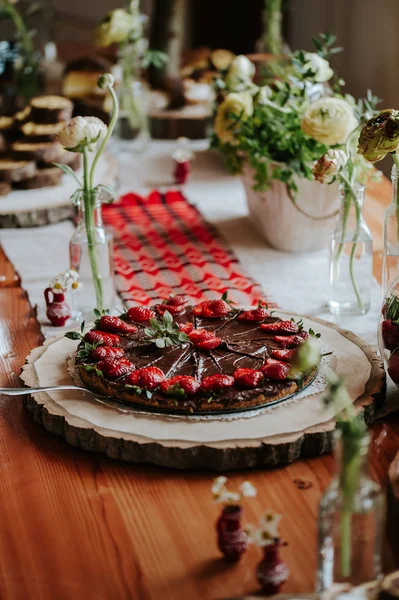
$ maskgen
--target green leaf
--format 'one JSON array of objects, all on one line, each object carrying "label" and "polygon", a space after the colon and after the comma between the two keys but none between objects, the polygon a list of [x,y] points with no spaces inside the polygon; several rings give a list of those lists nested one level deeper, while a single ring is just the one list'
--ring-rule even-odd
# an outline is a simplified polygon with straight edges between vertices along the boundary
[{"label": "green leaf", "polygon": [[173,318],[170,312],[166,310],[163,315],[163,319],[162,319],[164,327],[170,327],[172,324],[173,326]]},{"label": "green leaf", "polygon": [[79,186],[81,188],[82,188],[82,184],[79,180],[74,171],[67,165],[62,164],[54,162],[53,165],[61,169],[65,174],[73,177]]},{"label": "green leaf", "polygon": [[151,391],[149,390],[145,390],[145,394],[148,399],[151,399],[153,395]]},{"label": "green leaf", "polygon": [[102,316],[101,312],[96,308],[95,307],[94,311],[93,311],[95,316],[99,318]]},{"label": "green leaf", "polygon": [[81,329],[81,333],[84,334],[85,326],[85,321],[82,321],[80,331]]},{"label": "green leaf", "polygon": [[155,343],[158,348],[165,348],[165,347],[167,344],[167,339],[161,338],[159,338],[155,340]]},{"label": "green leaf", "polygon": [[65,337],[69,339],[76,340],[80,340],[82,337],[80,333],[78,332],[68,332],[64,334],[64,338]]}]

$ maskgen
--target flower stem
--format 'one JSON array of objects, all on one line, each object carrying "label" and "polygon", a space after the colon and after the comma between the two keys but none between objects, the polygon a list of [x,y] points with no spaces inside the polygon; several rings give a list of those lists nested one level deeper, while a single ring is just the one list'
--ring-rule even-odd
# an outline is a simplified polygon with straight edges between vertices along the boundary
[{"label": "flower stem", "polygon": [[281,13],[282,11],[282,0],[265,0],[265,10],[266,28],[265,41],[266,51],[271,53],[272,55],[277,56],[281,55],[282,49],[281,23],[282,17]]},{"label": "flower stem", "polygon": [[399,157],[398,155],[395,151],[392,155],[393,161],[396,167],[397,172],[396,175],[396,213],[397,227],[397,231],[398,241],[399,239],[399,187],[398,183],[399,171]]},{"label": "flower stem", "polygon": [[360,221],[361,213],[359,203],[356,197],[354,196],[354,202],[356,214],[356,228],[355,233],[353,239],[353,243],[350,256],[350,265],[349,265],[351,281],[357,300],[360,309],[363,311],[364,307],[359,291],[355,278],[354,271],[354,263],[356,250],[359,237],[360,227]]},{"label": "flower stem", "polygon": [[88,150],[86,146],[83,150],[83,194],[85,218],[85,222],[88,244],[88,250],[92,273],[96,297],[96,307],[101,313],[103,309],[103,293],[101,277],[99,276],[98,267],[96,241],[96,235],[94,217],[95,193],[90,186],[89,178]]},{"label": "flower stem", "polygon": [[116,124],[118,118],[119,110],[118,101],[114,90],[112,85],[108,85],[108,89],[111,95],[113,103],[113,107],[111,119],[107,132],[97,151],[93,161],[91,167],[89,178],[89,189],[93,191],[94,183],[94,174],[96,166],[101,155],[112,134]]}]

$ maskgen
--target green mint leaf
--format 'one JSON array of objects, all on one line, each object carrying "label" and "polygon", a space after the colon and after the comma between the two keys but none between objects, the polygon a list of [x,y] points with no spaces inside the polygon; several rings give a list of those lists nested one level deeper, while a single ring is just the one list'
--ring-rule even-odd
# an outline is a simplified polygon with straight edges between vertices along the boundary
[{"label": "green mint leaf", "polygon": [[93,311],[95,316],[99,318],[102,316],[101,312],[96,308],[95,307],[94,311]]},{"label": "green mint leaf", "polygon": [[80,333],[78,332],[68,332],[63,336],[69,339],[76,340],[80,340],[82,337]]},{"label": "green mint leaf", "polygon": [[125,383],[125,388],[130,389],[132,389],[137,395],[141,395],[142,391],[143,390],[139,387],[134,385],[126,384]]},{"label": "green mint leaf", "polygon": [[167,344],[168,338],[159,338],[151,341],[155,341],[155,343],[157,347],[162,349],[163,347],[164,349]]},{"label": "green mint leaf", "polygon": [[80,330],[81,330],[82,335],[84,334],[85,326],[85,321],[82,321]]},{"label": "green mint leaf", "polygon": [[153,394],[152,393],[150,390],[145,390],[145,394],[148,399],[151,399]]},{"label": "green mint leaf", "polygon": [[144,331],[145,335],[149,337],[153,337],[157,335],[157,331],[152,328],[145,328]]},{"label": "green mint leaf", "polygon": [[177,335],[178,342],[179,341],[184,343],[188,343],[190,340],[189,336],[185,333],[183,332],[179,332]]},{"label": "green mint leaf", "polygon": [[170,312],[166,310],[164,313],[162,321],[165,328],[172,326],[170,325],[173,325],[173,318]]}]

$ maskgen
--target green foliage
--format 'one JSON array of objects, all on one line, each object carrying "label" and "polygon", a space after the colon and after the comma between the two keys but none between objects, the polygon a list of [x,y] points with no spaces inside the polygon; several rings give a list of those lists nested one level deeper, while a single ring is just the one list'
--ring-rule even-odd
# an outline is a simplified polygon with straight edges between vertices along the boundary
[{"label": "green foliage", "polygon": [[150,341],[155,343],[158,348],[163,348],[190,342],[188,335],[181,331],[174,321],[172,316],[168,311],[166,311],[161,319],[155,318],[149,320],[151,327],[147,327],[144,331],[146,336],[150,338]]}]

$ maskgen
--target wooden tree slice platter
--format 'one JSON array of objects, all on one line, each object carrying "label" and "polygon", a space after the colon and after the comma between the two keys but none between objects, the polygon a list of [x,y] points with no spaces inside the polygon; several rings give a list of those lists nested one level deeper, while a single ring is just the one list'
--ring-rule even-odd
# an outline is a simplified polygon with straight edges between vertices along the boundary
[{"label": "wooden tree slice platter", "polygon": [[[46,187],[33,190],[15,190],[6,196],[0,196],[0,229],[9,228],[17,228],[42,226],[73,218],[75,210],[70,197],[77,187],[77,183],[72,176],[64,176],[60,186]],[[109,154],[103,154],[99,160],[96,171],[95,184],[102,183],[111,187],[116,184],[118,176],[118,169],[116,160]],[[82,179],[82,173],[77,172],[78,179]]]},{"label": "wooden tree slice platter", "polygon": [[[33,415],[48,431],[61,435],[71,444],[87,450],[104,452],[110,457],[130,461],[183,469],[206,467],[219,470],[278,465],[292,462],[301,457],[314,457],[330,451],[333,446],[334,416],[331,409],[326,409],[321,399],[325,385],[319,376],[309,387],[298,395],[275,407],[221,416],[204,417],[151,414],[139,411],[121,412],[117,407],[101,404],[84,392],[66,391],[34,393],[27,398],[26,405]],[[372,348],[355,335],[324,321],[303,317],[305,327],[321,333],[323,346],[333,350],[332,365],[337,374],[345,378],[349,393],[359,411],[363,411],[368,422],[374,419],[376,410],[383,404],[385,397],[385,374],[381,361]],[[75,382],[68,370],[68,364],[78,342],[59,337],[47,341],[44,346],[35,349],[28,357],[21,378],[28,387],[70,384]],[[279,311],[283,318],[291,316]]]}]

